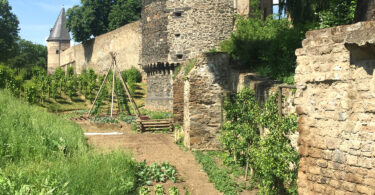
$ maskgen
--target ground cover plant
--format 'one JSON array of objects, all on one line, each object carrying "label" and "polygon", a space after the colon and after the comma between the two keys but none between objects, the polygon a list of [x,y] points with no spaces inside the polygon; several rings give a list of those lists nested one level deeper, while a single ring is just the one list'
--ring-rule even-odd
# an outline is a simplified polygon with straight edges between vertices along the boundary
[{"label": "ground cover plant", "polygon": [[205,153],[199,151],[194,153],[196,160],[202,165],[203,169],[207,174],[209,178],[210,182],[214,183],[215,187],[218,191],[222,192],[227,195],[232,195],[237,194],[241,191],[243,190],[243,186],[241,186],[236,182],[235,182],[233,177],[225,170],[222,168],[218,166],[213,157],[215,154],[211,152],[209,152]]}]

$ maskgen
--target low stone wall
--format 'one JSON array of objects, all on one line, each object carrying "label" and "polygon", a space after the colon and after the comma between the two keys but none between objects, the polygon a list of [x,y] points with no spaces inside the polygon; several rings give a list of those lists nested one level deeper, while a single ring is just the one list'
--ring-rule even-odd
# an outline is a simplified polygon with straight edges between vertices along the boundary
[{"label": "low stone wall", "polygon": [[112,64],[112,59],[109,52],[113,52],[117,53],[117,67],[121,70],[129,69],[133,66],[140,70],[142,70],[140,66],[141,38],[141,29],[140,22],[134,22],[107,33],[81,44],[76,45],[64,51],[61,55],[61,66],[73,66],[78,74],[84,69],[93,68],[96,72],[101,73],[107,70],[110,64]]},{"label": "low stone wall", "polygon": [[299,141],[300,165],[298,179],[298,186],[299,194],[375,194],[375,79],[374,75],[375,63],[375,38],[373,34],[375,30],[375,22],[373,21],[339,27],[307,32],[302,48],[296,51],[298,65],[295,78],[297,85],[296,99],[297,111],[300,116],[298,129],[300,133]]}]

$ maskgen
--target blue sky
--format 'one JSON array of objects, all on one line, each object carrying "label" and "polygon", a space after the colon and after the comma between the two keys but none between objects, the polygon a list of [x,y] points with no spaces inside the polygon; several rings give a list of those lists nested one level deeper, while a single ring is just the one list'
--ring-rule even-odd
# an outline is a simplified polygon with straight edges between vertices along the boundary
[{"label": "blue sky", "polygon": [[31,41],[35,43],[46,45],[46,39],[49,35],[49,31],[53,26],[63,5],[66,10],[74,5],[78,5],[81,0],[8,0],[12,8],[12,12],[17,16],[20,23],[19,26],[20,30],[19,34],[21,38]]}]

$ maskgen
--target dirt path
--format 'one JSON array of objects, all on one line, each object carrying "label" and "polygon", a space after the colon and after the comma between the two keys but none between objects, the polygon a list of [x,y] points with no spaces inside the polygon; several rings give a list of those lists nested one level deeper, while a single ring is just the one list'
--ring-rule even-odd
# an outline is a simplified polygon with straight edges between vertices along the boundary
[{"label": "dirt path", "polygon": [[118,148],[130,150],[134,155],[138,161],[146,160],[147,163],[167,161],[176,167],[178,172],[185,182],[174,184],[168,183],[164,186],[167,188],[175,184],[180,190],[180,194],[184,194],[183,186],[187,186],[192,195],[213,195],[222,194],[214,188],[214,184],[210,183],[206,173],[202,170],[200,165],[196,162],[193,153],[181,150],[178,145],[174,144],[173,134],[151,133],[138,134],[130,130],[132,128],[128,125],[123,125],[122,127],[115,125],[109,125],[105,124],[101,125],[94,125],[91,123],[83,121],[77,122],[86,132],[123,132],[123,135],[109,136],[87,136],[90,144],[94,146],[94,147],[103,151],[108,151],[118,149]]}]

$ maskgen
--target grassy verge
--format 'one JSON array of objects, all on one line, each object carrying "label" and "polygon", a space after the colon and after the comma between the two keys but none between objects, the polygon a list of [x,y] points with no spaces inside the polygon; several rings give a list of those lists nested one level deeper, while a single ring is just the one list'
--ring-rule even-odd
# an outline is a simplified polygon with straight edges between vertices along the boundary
[{"label": "grassy verge", "polygon": [[107,154],[99,154],[92,151],[87,145],[81,129],[77,124],[65,120],[55,115],[49,114],[39,108],[34,106],[30,106],[26,103],[16,99],[4,91],[0,91],[0,192],[7,194],[63,194],[67,193],[72,194],[135,194],[139,185],[137,181],[137,165],[130,155],[122,152],[115,152]]}]

